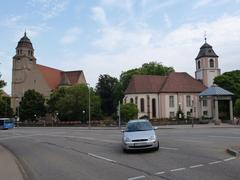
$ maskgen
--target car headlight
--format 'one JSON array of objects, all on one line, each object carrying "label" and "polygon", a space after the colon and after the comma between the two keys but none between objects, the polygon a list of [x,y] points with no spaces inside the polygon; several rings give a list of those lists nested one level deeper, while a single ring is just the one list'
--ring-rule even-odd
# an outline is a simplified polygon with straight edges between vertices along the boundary
[{"label": "car headlight", "polygon": [[130,138],[126,137],[124,138],[124,142],[131,142]]},{"label": "car headlight", "polygon": [[156,136],[154,135],[150,137],[149,140],[151,141],[155,141],[156,140]]}]

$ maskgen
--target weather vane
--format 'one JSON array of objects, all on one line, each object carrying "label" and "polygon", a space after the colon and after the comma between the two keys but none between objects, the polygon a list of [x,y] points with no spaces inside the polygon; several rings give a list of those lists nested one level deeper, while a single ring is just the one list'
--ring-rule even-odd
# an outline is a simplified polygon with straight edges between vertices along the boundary
[{"label": "weather vane", "polygon": [[207,41],[207,34],[205,30],[204,32],[204,36],[205,44]]}]

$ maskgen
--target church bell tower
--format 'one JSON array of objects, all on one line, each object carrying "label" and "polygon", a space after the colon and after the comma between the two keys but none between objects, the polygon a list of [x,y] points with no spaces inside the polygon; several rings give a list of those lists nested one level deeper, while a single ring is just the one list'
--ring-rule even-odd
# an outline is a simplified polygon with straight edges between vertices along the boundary
[{"label": "church bell tower", "polygon": [[209,87],[213,85],[214,79],[215,77],[220,75],[220,70],[218,66],[218,56],[214,51],[212,48],[212,46],[207,43],[207,40],[205,36],[205,42],[201,47],[199,52],[196,58],[195,57],[196,64],[195,79],[200,80],[202,81],[205,86]]},{"label": "church bell tower", "polygon": [[26,31],[23,36],[20,40],[17,45],[16,49],[16,53],[14,57],[13,56],[12,76],[12,100],[11,105],[14,111],[16,111],[16,109],[19,105],[19,103],[24,94],[24,89],[28,74],[32,69],[36,63],[36,59],[34,56],[34,50],[32,44],[30,40],[27,36]]}]

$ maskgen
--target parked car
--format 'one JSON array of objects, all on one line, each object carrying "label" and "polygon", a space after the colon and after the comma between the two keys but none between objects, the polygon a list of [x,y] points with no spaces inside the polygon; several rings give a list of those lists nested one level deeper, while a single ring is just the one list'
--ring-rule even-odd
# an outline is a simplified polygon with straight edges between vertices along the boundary
[{"label": "parked car", "polygon": [[135,120],[131,120],[127,123],[126,128],[125,130],[122,130],[122,147],[124,151],[132,150],[147,149],[152,149],[157,151],[159,148],[159,141],[157,136],[155,132],[155,130],[149,121],[150,120],[142,119],[137,119]]}]

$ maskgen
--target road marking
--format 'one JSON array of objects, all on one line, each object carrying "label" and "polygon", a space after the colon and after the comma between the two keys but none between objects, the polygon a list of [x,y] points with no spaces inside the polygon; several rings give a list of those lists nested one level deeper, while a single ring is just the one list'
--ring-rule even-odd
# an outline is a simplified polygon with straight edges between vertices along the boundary
[{"label": "road marking", "polygon": [[145,176],[138,176],[136,177],[128,178],[128,180],[133,180],[145,178]]},{"label": "road marking", "polygon": [[166,147],[159,147],[160,149],[173,150],[180,150],[178,148]]},{"label": "road marking", "polygon": [[221,163],[223,161],[216,161],[208,163],[210,165]]},{"label": "road marking", "polygon": [[209,136],[207,137],[220,138],[231,138],[235,139],[235,138],[239,139],[240,137],[232,136]]},{"label": "road marking", "polygon": [[196,168],[204,166],[203,164],[200,164],[196,165],[190,166],[190,168]]},{"label": "road marking", "polygon": [[236,159],[236,157],[232,157],[230,158],[224,159],[223,161],[225,162],[230,161]]},{"label": "road marking", "polygon": [[162,172],[158,172],[154,174],[156,175],[160,175],[166,173],[163,171]]},{"label": "road marking", "polygon": [[187,169],[185,168],[177,168],[179,169],[175,169],[169,170],[172,172],[181,171]]},{"label": "road marking", "polygon": [[104,160],[109,162],[116,163],[116,161],[109,159],[101,156],[95,155],[97,154],[88,153],[88,155],[96,158]]}]

